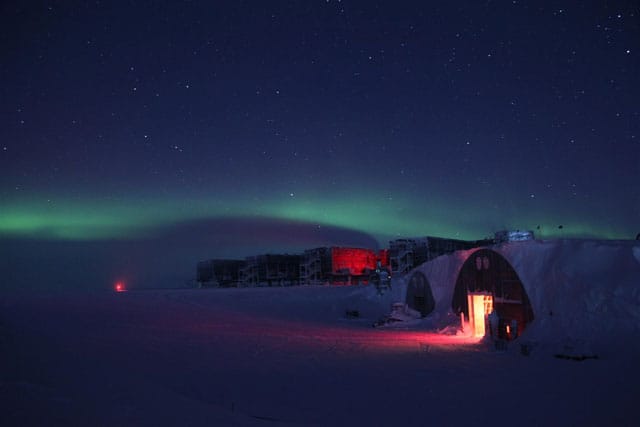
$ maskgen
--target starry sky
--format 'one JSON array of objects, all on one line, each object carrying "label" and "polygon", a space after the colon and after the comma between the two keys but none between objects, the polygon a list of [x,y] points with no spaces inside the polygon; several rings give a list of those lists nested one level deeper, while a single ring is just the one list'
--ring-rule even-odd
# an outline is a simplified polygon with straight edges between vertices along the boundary
[{"label": "starry sky", "polygon": [[640,83],[640,6],[634,1],[601,2],[452,1],[446,2],[317,0],[299,1],[3,1],[0,7],[0,239],[78,242],[152,240],[186,230],[212,258],[327,244],[386,245],[390,238],[429,235],[479,240],[501,229],[532,229],[541,237],[635,238],[640,229]]}]

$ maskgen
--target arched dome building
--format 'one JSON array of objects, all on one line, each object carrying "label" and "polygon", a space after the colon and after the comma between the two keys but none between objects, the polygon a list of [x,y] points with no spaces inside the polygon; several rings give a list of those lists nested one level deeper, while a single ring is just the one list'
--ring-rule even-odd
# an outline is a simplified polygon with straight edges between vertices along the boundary
[{"label": "arched dome building", "polygon": [[[640,243],[636,241],[558,240],[545,241],[534,240],[508,243],[488,248],[461,251],[437,258],[414,269],[406,277],[406,301],[409,306],[420,311],[436,325],[445,325],[457,321],[462,313],[467,321],[478,322],[494,308],[501,320],[501,333],[505,339],[514,339],[524,334],[529,340],[580,340],[592,343],[605,342],[615,337],[640,337],[640,257]],[[486,305],[480,316],[474,316],[473,302],[474,297]]]}]

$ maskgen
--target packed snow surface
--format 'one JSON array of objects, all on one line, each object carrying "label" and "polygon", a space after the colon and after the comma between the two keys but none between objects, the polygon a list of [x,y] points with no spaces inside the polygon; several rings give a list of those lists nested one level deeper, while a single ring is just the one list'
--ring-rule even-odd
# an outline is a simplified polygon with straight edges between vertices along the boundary
[{"label": "packed snow surface", "polygon": [[[585,242],[525,242],[498,248],[520,274],[536,310],[552,309],[559,316],[528,329],[528,333],[500,352],[487,341],[480,342],[458,333],[446,295],[466,253],[439,258],[419,268],[426,272],[436,298],[436,310],[432,317],[403,328],[371,328],[372,324],[404,298],[402,280],[395,283],[392,291],[379,295],[372,286],[333,287],[325,286],[278,288],[164,290],[46,295],[3,296],[0,302],[0,425],[199,426],[479,425],[640,425],[637,405],[640,379],[637,312],[637,247],[631,244],[610,245]],[[589,329],[597,339],[597,359],[575,361],[554,357],[556,340],[586,340]],[[577,291],[567,288],[579,282]]]}]

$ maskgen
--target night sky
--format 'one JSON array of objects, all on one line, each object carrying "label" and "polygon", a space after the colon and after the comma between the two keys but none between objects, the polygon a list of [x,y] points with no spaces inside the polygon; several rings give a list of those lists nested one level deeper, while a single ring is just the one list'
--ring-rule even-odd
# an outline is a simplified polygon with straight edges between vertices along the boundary
[{"label": "night sky", "polygon": [[635,238],[640,228],[640,9],[637,2],[541,2],[505,1],[432,2],[311,0],[307,1],[3,1],[0,10],[0,236],[13,242],[39,240],[66,242],[124,241],[166,238],[186,229],[210,257],[240,255],[337,243],[387,246],[387,239],[427,235],[477,239],[501,229],[532,229],[541,237]]}]

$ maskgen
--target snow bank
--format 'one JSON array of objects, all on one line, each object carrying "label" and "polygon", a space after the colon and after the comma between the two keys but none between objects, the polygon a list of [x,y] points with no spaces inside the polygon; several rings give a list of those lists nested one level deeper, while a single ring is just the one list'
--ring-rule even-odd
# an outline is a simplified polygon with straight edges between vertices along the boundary
[{"label": "snow bank", "polygon": [[[520,339],[538,342],[576,345],[592,348],[622,343],[631,346],[639,346],[634,339],[640,336],[640,241],[554,240],[550,241],[532,241],[507,243],[491,248],[506,258],[514,268],[521,280],[531,302],[535,318]],[[437,258],[413,270],[422,272],[428,279],[436,304],[434,312],[430,316],[434,325],[441,327],[457,320],[451,309],[451,304],[457,276],[464,262],[476,250],[468,250]],[[410,279],[412,272],[404,280]]]}]

